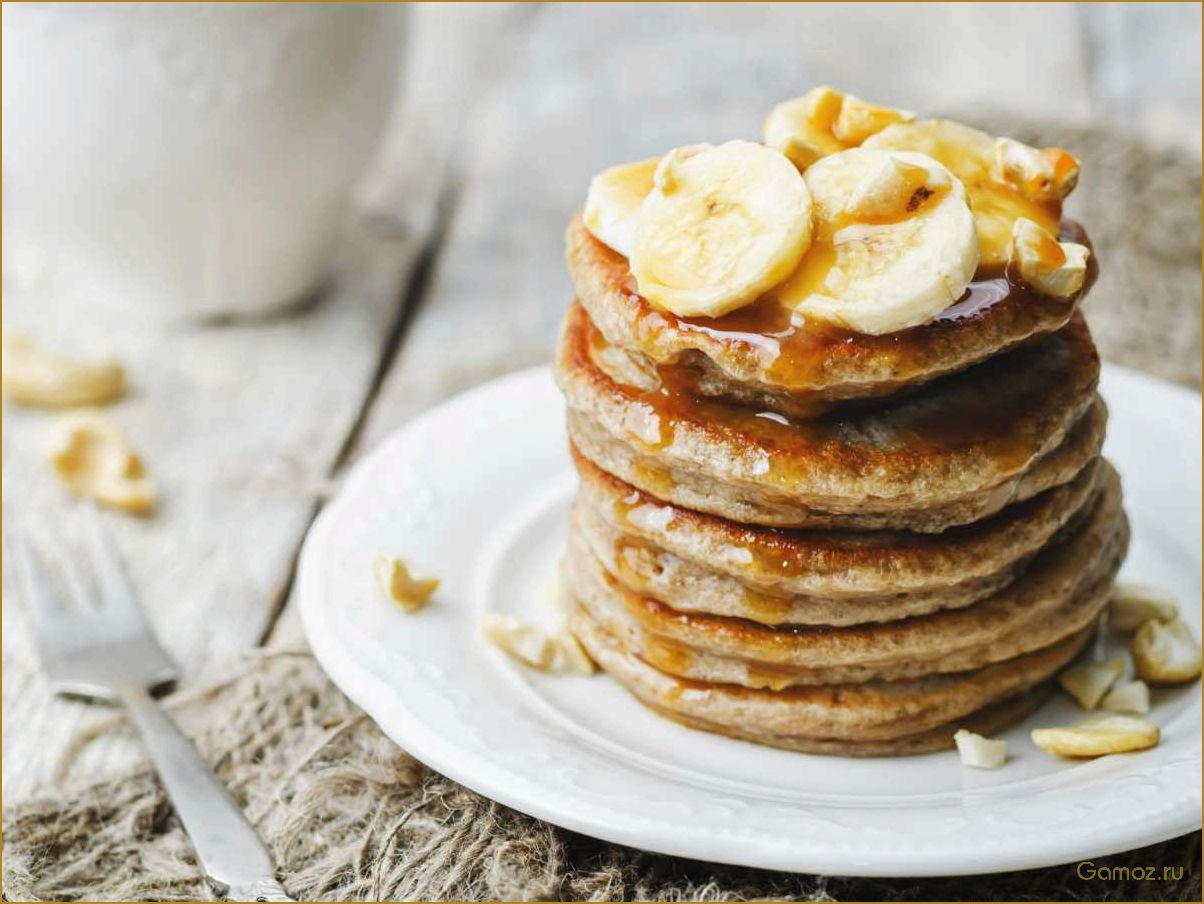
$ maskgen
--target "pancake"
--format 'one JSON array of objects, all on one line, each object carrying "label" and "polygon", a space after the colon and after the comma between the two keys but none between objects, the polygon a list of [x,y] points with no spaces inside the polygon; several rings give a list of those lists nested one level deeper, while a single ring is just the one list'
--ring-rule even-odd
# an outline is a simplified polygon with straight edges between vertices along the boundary
[{"label": "pancake", "polygon": [[686,727],[792,751],[820,755],[862,757],[908,756],[955,748],[954,733],[963,728],[987,737],[997,735],[1020,723],[1039,709],[1050,698],[1053,688],[1048,682],[1024,694],[990,706],[940,727],[883,741],[852,742],[827,738],[802,738],[795,736],[773,736],[757,730],[754,725],[734,729],[672,711],[647,699],[640,701],[661,715]]},{"label": "pancake", "polygon": [[768,626],[743,619],[680,611],[622,587],[573,531],[564,565],[565,589],[607,632],[623,639],[626,646],[659,669],[683,678],[779,688],[797,684],[826,684],[902,678],[979,668],[1053,644],[1095,622],[1105,606],[1128,541],[1128,525],[1120,506],[1119,489],[1115,486],[1095,503],[1093,511],[1072,536],[1040,552],[1024,574],[1000,593],[965,608],[883,623],[832,628],[823,626]]},{"label": "pancake", "polygon": [[666,387],[651,391],[616,381],[602,366],[608,345],[578,304],[567,313],[557,361],[557,380],[568,401],[570,438],[580,451],[606,471],[655,496],[681,506],[748,523],[838,529],[905,529],[932,532],[989,516],[1005,506],[1072,479],[1099,453],[1107,411],[1095,392],[1100,363],[1085,322],[1077,315],[1065,328],[1037,343],[992,359],[964,373],[943,378],[889,407],[799,422],[710,399],[679,396]]},{"label": "pancake", "polygon": [[[652,667],[591,619],[580,606],[569,610],[569,627],[598,664],[640,700],[665,715],[692,726],[796,750],[873,755],[912,752],[950,746],[955,728],[974,724],[975,715],[995,705],[1009,703],[1042,684],[1077,654],[1092,634],[1088,627],[1048,648],[976,671],[902,681],[800,688],[783,691],[756,690],[723,684],[681,680]],[[992,733],[1030,708],[1006,706],[1007,718],[985,716]],[[989,730],[979,721],[979,730]]]},{"label": "pancake", "polygon": [[[720,318],[681,318],[657,309],[639,294],[626,258],[594,239],[577,216],[570,224],[566,239],[568,269],[578,297],[609,342],[643,358],[651,365],[671,365],[684,374],[701,394],[722,396],[799,417],[815,414],[837,400],[882,396],[963,369],[1067,325],[1093,281],[1096,267],[1093,254],[1083,291],[1068,299],[1055,299],[1030,292],[1001,273],[981,273],[961,300],[928,324],[880,336],[852,332],[804,320],[768,296]],[[1090,244],[1080,226],[1066,222],[1063,239]]]},{"label": "pancake", "polygon": [[609,570],[631,589],[680,609],[747,618],[757,622],[840,625],[889,620],[968,605],[1003,588],[1052,537],[1066,526],[1095,494],[1097,482],[1115,484],[1117,477],[1108,463],[1091,464],[1072,481],[1008,508],[992,519],[934,534],[793,530],[745,525],[664,503],[612,476],[572,450],[582,485],[573,517],[574,529]]},{"label": "pancake", "polygon": [[[988,576],[963,580],[953,585],[896,594],[867,592],[865,596],[800,594],[790,595],[749,586],[721,568],[711,569],[648,542],[622,533],[579,498],[572,511],[572,532],[624,587],[642,596],[650,596],[678,610],[741,618],[768,625],[801,624],[841,626],[896,619],[969,605],[1002,589],[1019,573],[1022,563],[1011,564]],[[735,556],[748,551],[734,546],[720,564],[740,566]]]}]

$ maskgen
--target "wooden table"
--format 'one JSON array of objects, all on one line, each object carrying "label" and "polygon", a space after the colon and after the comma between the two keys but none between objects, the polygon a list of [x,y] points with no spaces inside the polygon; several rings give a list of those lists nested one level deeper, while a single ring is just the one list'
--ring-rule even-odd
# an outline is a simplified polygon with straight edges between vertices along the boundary
[{"label": "wooden table", "polygon": [[[571,289],[561,261],[563,229],[595,170],[707,137],[755,136],[770,104],[824,81],[877,101],[936,112],[1010,110],[1052,120],[1088,122],[1102,117],[1198,152],[1200,134],[1199,7],[982,6],[871,5],[486,5],[415,6],[401,122],[368,189],[370,205],[390,227],[355,231],[337,289],[312,309],[267,322],[116,329],[81,305],[45,297],[36,286],[5,286],[5,327],[22,328],[58,347],[116,353],[129,367],[134,391],[112,411],[143,453],[162,491],[162,509],[149,521],[107,516],[160,636],[182,667],[186,685],[218,676],[248,647],[301,641],[290,593],[294,562],[308,525],[347,467],[400,423],[452,393],[510,370],[546,360]],[[5,804],[22,799],[48,778],[71,736],[106,713],[102,708],[52,698],[32,652],[21,600],[6,569],[3,587],[3,793]],[[3,416],[3,513],[71,531],[70,501],[41,458],[49,416],[5,404]],[[114,735],[88,747],[73,774],[86,777],[141,755],[132,743]]]}]

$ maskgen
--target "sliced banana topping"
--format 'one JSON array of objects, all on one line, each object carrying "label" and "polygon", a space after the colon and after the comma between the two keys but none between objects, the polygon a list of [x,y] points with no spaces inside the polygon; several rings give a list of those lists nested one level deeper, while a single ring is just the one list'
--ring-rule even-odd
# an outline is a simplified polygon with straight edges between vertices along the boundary
[{"label": "sliced banana topping", "polygon": [[1009,260],[1025,283],[1043,294],[1056,297],[1069,297],[1082,289],[1086,277],[1089,249],[1082,244],[1058,241],[1054,235],[1035,222],[1026,218],[1018,218],[1013,225],[1012,241],[1009,250]]},{"label": "sliced banana topping", "polygon": [[1116,633],[1130,634],[1136,631],[1146,622],[1152,620],[1164,622],[1174,620],[1178,614],[1178,603],[1174,596],[1164,589],[1134,582],[1118,582],[1113,590],[1109,612],[1109,624]]},{"label": "sliced banana topping", "polygon": [[1182,621],[1178,619],[1169,622],[1147,621],[1137,632],[1132,641],[1131,648],[1137,675],[1149,683],[1158,684],[1177,684],[1192,681],[1201,676],[1202,667],[1201,647],[1192,634],[1190,628]]},{"label": "sliced banana topping", "polygon": [[1100,709],[1109,711],[1142,714],[1148,713],[1150,706],[1149,689],[1147,684],[1139,679],[1115,687],[1105,695],[1100,704]]},{"label": "sliced banana topping", "polygon": [[1032,740],[1041,749],[1058,755],[1072,757],[1092,757],[1144,749],[1156,746],[1160,737],[1160,731],[1157,725],[1147,720],[1130,716],[1113,715],[1094,717],[1074,726],[1034,729],[1031,733]]},{"label": "sliced banana topping", "polygon": [[652,303],[679,316],[716,317],[751,302],[769,288],[785,279],[797,266],[811,242],[811,197],[800,173],[781,153],[753,142],[733,141],[713,147],[680,149],[665,156],[653,175],[654,187],[641,205],[630,256],[630,267],[641,294]]},{"label": "sliced banana topping", "polygon": [[891,124],[914,119],[914,114],[868,103],[853,95],[843,95],[828,86],[819,86],[801,97],[785,101],[775,106],[767,118],[763,128],[764,143],[786,155],[800,170],[804,170],[820,158],[859,144],[871,135]]},{"label": "sliced banana topping", "polygon": [[594,237],[622,255],[630,256],[638,214],[643,201],[653,188],[653,177],[661,158],[655,157],[637,162],[615,166],[602,171],[591,180],[583,215],[584,225]]},{"label": "sliced banana topping", "polygon": [[[865,140],[863,147],[869,148],[917,151],[931,156],[947,167],[964,184],[978,228],[981,264],[1001,267],[1007,263],[1014,221],[1022,217],[1032,220],[1054,235],[1058,234],[1061,215],[1060,198],[1053,197],[1056,192],[1027,193],[1025,172],[1035,175],[1032,167],[1022,170],[1014,162],[1009,163],[1007,176],[997,160],[996,140],[987,133],[948,120],[924,120],[915,122],[892,124]],[[1069,192],[1075,182],[1064,173],[1065,164],[1053,164],[1054,184]]]},{"label": "sliced banana topping", "polygon": [[1088,663],[1067,669],[1059,674],[1058,679],[1062,687],[1086,710],[1095,710],[1106,693],[1121,676],[1124,671],[1124,662],[1119,659],[1112,659],[1107,661]]},{"label": "sliced banana topping", "polygon": [[1078,182],[1079,162],[1062,148],[1039,149],[945,120],[916,121],[913,113],[876,105],[822,86],[774,107],[764,125],[764,145],[741,141],[678,148],[661,157],[609,168],[592,179],[584,211],[584,225],[599,240],[626,257],[640,293],[655,306],[682,317],[718,317],[747,304],[774,287],[780,301],[802,314],[866,334],[886,334],[924,323],[961,297],[979,267],[1012,267],[1011,272],[1040,294],[1071,299],[1086,283],[1090,251],[1085,245],[1058,241],[1062,201]]},{"label": "sliced banana topping", "polygon": [[827,321],[857,332],[880,335],[924,323],[962,296],[979,263],[975,226],[962,185],[940,163],[921,153],[859,149],[847,150],[821,159],[804,173],[815,207],[815,244],[795,273],[774,292],[782,303],[809,317]]},{"label": "sliced banana topping", "polygon": [[1068,152],[1056,147],[1038,149],[1009,138],[997,138],[994,147],[994,165],[991,172],[992,176],[999,181],[1012,185],[1024,195],[1037,201],[1060,202],[1070,193],[1077,184],[1079,173],[1079,161]]}]

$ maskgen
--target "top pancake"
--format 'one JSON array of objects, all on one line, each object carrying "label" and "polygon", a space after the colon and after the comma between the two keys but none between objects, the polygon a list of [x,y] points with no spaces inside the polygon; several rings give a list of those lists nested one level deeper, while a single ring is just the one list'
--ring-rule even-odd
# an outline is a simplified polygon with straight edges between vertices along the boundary
[{"label": "top pancake", "polygon": [[[767,295],[746,307],[717,318],[682,318],[655,308],[639,294],[626,258],[594,239],[577,216],[567,233],[567,264],[579,300],[609,342],[651,365],[672,365],[698,394],[722,397],[799,417],[811,416],[844,399],[880,397],[972,365],[1067,324],[1094,279],[1094,255],[1083,291],[1066,300],[1034,294],[1002,274],[980,274],[962,299],[930,323],[877,337],[804,320]],[[1071,240],[1087,244],[1086,236],[1076,224],[1067,223],[1062,234]]]}]

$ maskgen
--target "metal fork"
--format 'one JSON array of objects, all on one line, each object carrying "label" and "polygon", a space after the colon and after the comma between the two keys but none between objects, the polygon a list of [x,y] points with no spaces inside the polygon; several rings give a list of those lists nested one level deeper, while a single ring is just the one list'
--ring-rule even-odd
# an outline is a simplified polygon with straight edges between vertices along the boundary
[{"label": "metal fork", "polygon": [[100,604],[95,608],[69,607],[55,593],[41,562],[21,529],[10,531],[39,657],[56,691],[106,700],[123,705],[137,728],[207,876],[230,901],[292,901],[275,877],[273,859],[222,784],[148,691],[175,678],[176,668],[157,641],[139,605],[118,553],[104,532],[94,505],[86,501],[83,505],[88,555]]}]

